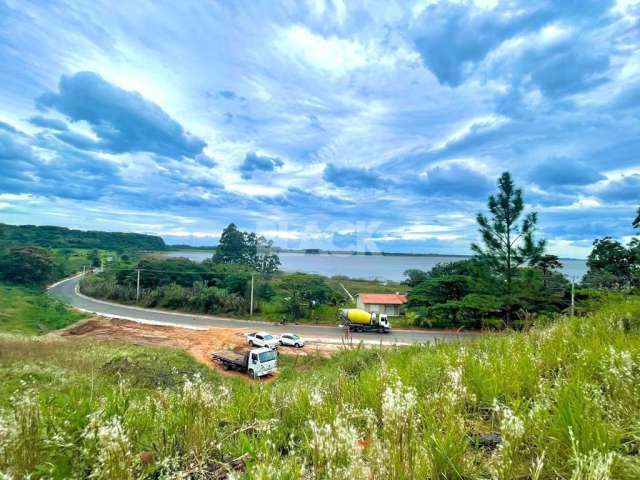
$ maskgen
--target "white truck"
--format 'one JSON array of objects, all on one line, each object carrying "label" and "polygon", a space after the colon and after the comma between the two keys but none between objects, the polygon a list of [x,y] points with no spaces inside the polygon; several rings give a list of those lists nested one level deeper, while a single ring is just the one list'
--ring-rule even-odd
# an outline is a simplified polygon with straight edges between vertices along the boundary
[{"label": "white truck", "polygon": [[279,339],[272,335],[267,332],[254,332],[246,334],[248,344],[252,347],[267,347],[276,350],[279,344]]},{"label": "white truck", "polygon": [[236,352],[229,350],[221,351],[212,353],[211,356],[214,361],[222,365],[224,370],[234,370],[246,373],[254,379],[260,377],[273,373],[277,371],[277,354],[272,348],[258,348],[243,352]]},{"label": "white truck", "polygon": [[390,323],[386,314],[381,314],[374,312],[369,312],[359,309],[352,308],[348,309],[340,309],[339,318],[343,326],[354,332],[370,332],[374,331],[380,333],[389,333],[391,329]]}]

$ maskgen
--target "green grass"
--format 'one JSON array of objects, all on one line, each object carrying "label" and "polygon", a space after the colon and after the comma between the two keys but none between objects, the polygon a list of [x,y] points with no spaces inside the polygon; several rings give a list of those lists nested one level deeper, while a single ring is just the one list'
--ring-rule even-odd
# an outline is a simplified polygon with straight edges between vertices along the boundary
[{"label": "green grass", "polygon": [[[352,348],[331,358],[283,359],[282,374],[271,383],[224,377],[199,365],[181,351],[6,335],[0,341],[0,471],[19,479],[31,473],[31,478],[217,478],[229,470],[235,478],[268,479],[423,479],[427,478],[582,479],[640,479],[640,297],[608,306],[590,317],[561,320],[526,332],[484,337],[473,341],[383,350]],[[480,447],[483,434],[500,433],[502,446],[494,450]]]},{"label": "green grass", "polygon": [[41,334],[52,330],[59,329],[76,322],[85,317],[85,315],[72,310],[56,299],[37,289],[0,284],[0,331],[27,334]]},{"label": "green grass", "polygon": [[354,296],[358,293],[394,293],[398,292],[402,293],[406,293],[407,289],[406,285],[399,282],[387,281],[380,281],[360,279],[354,279],[338,276],[329,278],[329,283],[333,285],[337,290],[342,291],[341,284]]}]

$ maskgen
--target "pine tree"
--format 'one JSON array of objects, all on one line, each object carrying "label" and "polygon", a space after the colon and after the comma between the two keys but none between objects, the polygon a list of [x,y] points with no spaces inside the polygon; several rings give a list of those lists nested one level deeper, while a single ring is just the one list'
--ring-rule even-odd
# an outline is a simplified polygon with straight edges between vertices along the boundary
[{"label": "pine tree", "polygon": [[532,266],[536,264],[544,253],[545,245],[545,240],[535,241],[534,234],[537,222],[537,213],[531,212],[525,215],[523,221],[518,225],[518,221],[524,210],[524,203],[521,189],[516,188],[509,172],[504,172],[498,180],[498,194],[489,196],[488,203],[490,218],[480,212],[477,217],[484,248],[474,243],[471,247],[478,257],[488,263],[496,273],[504,279],[506,298],[510,298],[513,292],[513,280],[519,268],[527,264]]}]

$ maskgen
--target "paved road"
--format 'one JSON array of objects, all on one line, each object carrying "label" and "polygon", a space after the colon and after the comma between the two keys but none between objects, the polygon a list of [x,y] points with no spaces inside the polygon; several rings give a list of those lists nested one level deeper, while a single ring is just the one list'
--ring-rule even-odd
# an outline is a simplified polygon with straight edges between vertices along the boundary
[{"label": "paved road", "polygon": [[[283,326],[267,322],[234,319],[212,316],[187,314],[134,307],[93,299],[80,294],[77,289],[80,277],[74,277],[58,283],[49,288],[49,292],[62,299],[76,308],[109,317],[126,319],[146,323],[204,329],[212,327],[237,328],[249,328],[259,330],[266,330],[278,334],[288,332],[296,333],[304,338],[335,343],[341,341],[345,331],[340,327],[304,325],[290,325]],[[454,333],[394,329],[390,334],[366,333],[353,333],[352,337],[355,342],[394,344],[425,343],[437,340],[441,341],[470,338],[476,335],[470,334],[458,335]]]}]

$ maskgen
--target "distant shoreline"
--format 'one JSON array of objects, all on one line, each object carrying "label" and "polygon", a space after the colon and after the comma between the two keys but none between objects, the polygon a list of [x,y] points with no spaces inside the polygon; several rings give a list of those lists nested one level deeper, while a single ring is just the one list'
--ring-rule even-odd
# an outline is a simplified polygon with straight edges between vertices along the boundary
[{"label": "distant shoreline", "polygon": [[[340,250],[304,249],[290,249],[274,248],[273,252],[278,254],[281,253],[289,253],[311,255],[337,255],[368,256],[413,257],[447,257],[464,259],[473,257],[472,255],[456,254],[430,253],[413,253],[391,252],[368,252]],[[165,252],[178,252],[183,251],[187,252],[191,251],[208,252],[215,253],[216,246],[205,246],[201,247],[182,245],[168,245]],[[559,260],[585,261],[586,259],[567,257],[560,257]]]}]

